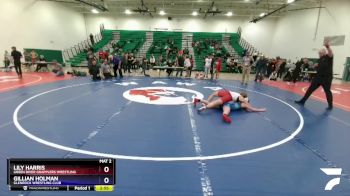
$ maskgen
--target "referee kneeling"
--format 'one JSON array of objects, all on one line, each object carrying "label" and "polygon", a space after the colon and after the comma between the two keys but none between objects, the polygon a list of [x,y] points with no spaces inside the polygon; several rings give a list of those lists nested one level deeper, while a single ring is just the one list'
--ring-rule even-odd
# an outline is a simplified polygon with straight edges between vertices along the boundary
[{"label": "referee kneeling", "polygon": [[313,80],[312,81],[307,91],[302,99],[298,101],[295,101],[295,103],[303,105],[314,91],[320,86],[322,86],[326,95],[328,104],[328,108],[326,109],[331,110],[333,107],[333,98],[331,90],[331,86],[333,77],[333,52],[331,48],[330,47],[329,41],[326,41],[324,45],[327,49],[321,49],[319,52],[319,56],[320,56],[318,64],[316,66],[317,73]]}]

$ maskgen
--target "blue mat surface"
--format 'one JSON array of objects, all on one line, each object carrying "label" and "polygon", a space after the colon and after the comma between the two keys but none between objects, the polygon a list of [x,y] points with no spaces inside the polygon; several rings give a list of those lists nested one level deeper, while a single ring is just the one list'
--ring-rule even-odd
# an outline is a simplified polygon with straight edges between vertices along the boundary
[{"label": "blue mat surface", "polygon": [[[87,79],[64,81],[20,89],[0,94],[0,156],[1,160],[0,165],[0,195],[97,195],[93,192],[9,192],[6,183],[6,158],[78,158],[95,157],[85,154],[73,153],[42,144],[29,138],[20,132],[13,123],[13,114],[18,105],[35,95],[42,94],[26,102],[18,112],[19,123],[25,130],[37,137],[56,144],[92,152],[106,153],[115,156],[124,155],[132,157],[172,158],[212,156],[245,151],[269,145],[285,139],[297,129],[300,123],[298,114],[293,107],[300,112],[305,122],[302,131],[292,140],[276,147],[262,151],[228,158],[197,161],[150,161],[117,159],[117,180],[114,192],[107,195],[285,195],[350,195],[350,182],[347,174],[350,170],[350,160],[349,141],[350,135],[349,112],[337,109],[327,112],[324,103],[310,100],[304,108],[293,104],[293,100],[298,99],[298,95],[263,85],[251,83],[246,87],[234,81],[205,81],[158,78],[128,78],[121,80],[102,82],[92,82]],[[264,113],[251,113],[240,111],[231,113],[232,124],[226,124],[222,121],[220,109],[209,110],[197,115],[196,108],[189,104],[169,105],[147,104],[126,99],[123,95],[126,91],[148,87],[173,87],[191,90],[203,94],[206,98],[213,92],[212,88],[225,88],[232,91],[247,91],[252,104],[257,107],[264,107],[269,110]],[[332,178],[323,173],[319,168],[338,167],[344,169],[340,184],[331,191],[324,191],[325,184]],[[193,93],[177,92],[169,97],[180,97],[191,102]]]}]

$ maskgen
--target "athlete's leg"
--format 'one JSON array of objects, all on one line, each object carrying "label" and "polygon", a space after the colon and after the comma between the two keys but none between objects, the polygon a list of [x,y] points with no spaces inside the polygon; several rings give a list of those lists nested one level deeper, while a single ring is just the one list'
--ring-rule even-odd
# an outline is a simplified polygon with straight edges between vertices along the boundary
[{"label": "athlete's leg", "polygon": [[207,104],[206,107],[207,108],[209,109],[216,108],[224,103],[223,102],[221,99],[216,99],[218,100],[215,100]]},{"label": "athlete's leg", "polygon": [[224,107],[223,105],[223,116],[222,116],[224,121],[227,123],[231,123],[232,121],[230,117],[229,118],[230,111],[231,109],[229,105],[225,105]]},{"label": "athlete's leg", "polygon": [[208,101],[211,102],[211,101],[214,97],[218,97],[219,95],[219,91],[215,91],[215,92],[211,94],[208,98]]},{"label": "athlete's leg", "polygon": [[208,100],[203,99],[199,99],[195,98],[193,102],[195,107],[196,105],[196,104],[200,102],[206,105],[208,105],[214,97],[218,97],[219,91],[215,91],[215,92],[211,94],[208,98]]},{"label": "athlete's leg", "polygon": [[223,115],[227,115],[227,117],[230,113],[231,109],[229,105],[224,105],[223,108]]}]

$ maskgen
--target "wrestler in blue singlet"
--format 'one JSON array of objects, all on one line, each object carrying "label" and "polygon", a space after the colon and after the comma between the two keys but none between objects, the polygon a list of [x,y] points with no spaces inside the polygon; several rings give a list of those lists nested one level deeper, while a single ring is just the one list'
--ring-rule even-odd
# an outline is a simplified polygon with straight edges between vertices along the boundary
[{"label": "wrestler in blue singlet", "polygon": [[225,106],[229,106],[231,111],[237,111],[242,109],[241,104],[240,102],[231,102],[233,101],[229,102],[223,105]]}]

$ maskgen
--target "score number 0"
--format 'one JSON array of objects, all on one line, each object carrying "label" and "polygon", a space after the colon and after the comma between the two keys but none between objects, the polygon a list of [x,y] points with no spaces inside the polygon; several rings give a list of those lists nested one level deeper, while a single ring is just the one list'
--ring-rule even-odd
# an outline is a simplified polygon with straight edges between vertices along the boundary
[{"label": "score number 0", "polygon": [[[105,166],[103,170],[105,173],[108,173],[110,169],[109,168],[108,166]],[[105,184],[108,184],[109,182],[109,177],[105,177],[104,180],[103,180]]]}]

